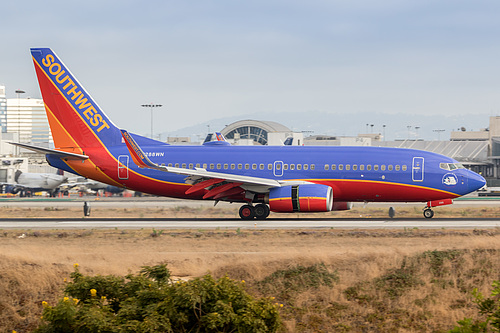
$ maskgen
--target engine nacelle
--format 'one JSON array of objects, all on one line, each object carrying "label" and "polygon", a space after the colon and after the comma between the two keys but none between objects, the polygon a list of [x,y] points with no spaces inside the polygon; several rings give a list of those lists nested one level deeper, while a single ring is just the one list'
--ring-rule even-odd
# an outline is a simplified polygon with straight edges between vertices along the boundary
[{"label": "engine nacelle", "polygon": [[324,212],[331,211],[333,207],[333,191],[331,187],[319,184],[301,184],[303,185],[279,187],[279,188],[271,188],[269,195],[269,202],[270,210],[274,212]]}]

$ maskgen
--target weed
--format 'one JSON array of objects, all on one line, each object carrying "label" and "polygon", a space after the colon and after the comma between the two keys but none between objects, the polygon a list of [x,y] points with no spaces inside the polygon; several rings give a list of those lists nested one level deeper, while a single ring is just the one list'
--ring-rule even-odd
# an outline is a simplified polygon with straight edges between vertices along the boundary
[{"label": "weed", "polygon": [[153,230],[151,234],[149,235],[154,238],[161,236],[163,232],[163,230],[157,231],[153,228]]}]

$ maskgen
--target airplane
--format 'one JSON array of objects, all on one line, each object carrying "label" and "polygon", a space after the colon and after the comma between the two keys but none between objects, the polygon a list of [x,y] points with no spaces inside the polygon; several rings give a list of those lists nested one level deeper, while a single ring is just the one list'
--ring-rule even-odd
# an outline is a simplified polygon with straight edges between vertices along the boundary
[{"label": "airplane", "polygon": [[59,174],[43,173],[36,173],[22,172],[21,170],[17,170],[14,175],[15,183],[1,183],[5,192],[15,194],[20,193],[20,197],[31,196],[35,192],[45,191],[49,193],[51,197],[54,197],[59,191],[61,185],[67,181],[67,177]]},{"label": "airplane", "polygon": [[453,199],[480,189],[486,184],[483,177],[467,169],[454,159],[435,153],[411,149],[379,147],[315,146],[234,146],[224,141],[211,141],[199,146],[174,146],[120,129],[111,121],[55,53],[49,48],[32,48],[31,53],[55,145],[54,149],[17,144],[22,147],[45,153],[48,161],[54,167],[109,184],[156,195],[188,199],[235,202],[242,203],[238,215],[243,219],[266,219],[271,211],[281,213],[306,212],[324,212],[350,209],[353,202],[423,202],[423,216],[430,219],[434,214],[432,207],[451,204]]},{"label": "airplane", "polygon": [[84,181],[69,182],[68,185],[72,187],[78,187],[80,192],[90,192],[97,193],[100,191],[107,192],[113,194],[121,195],[124,192],[125,188],[111,185],[97,181],[85,179]]}]

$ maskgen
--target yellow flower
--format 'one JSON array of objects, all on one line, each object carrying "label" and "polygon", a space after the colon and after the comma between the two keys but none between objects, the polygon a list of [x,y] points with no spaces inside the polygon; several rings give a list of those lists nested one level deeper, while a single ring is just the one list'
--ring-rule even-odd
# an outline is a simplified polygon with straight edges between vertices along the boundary
[{"label": "yellow flower", "polygon": [[101,296],[101,300],[106,300],[106,296]]},{"label": "yellow flower", "polygon": [[90,292],[92,297],[94,297],[98,294],[97,293],[96,289],[91,289]]},{"label": "yellow flower", "polygon": [[78,268],[79,266],[78,262],[77,264],[76,262],[73,266],[74,268]]},{"label": "yellow flower", "polygon": [[42,305],[43,307],[47,307],[48,305],[49,304],[45,301],[42,301]]},{"label": "yellow flower", "polygon": [[283,307],[283,304],[278,305],[281,307]]},{"label": "yellow flower", "polygon": [[245,283],[245,280],[240,281],[243,283]]},{"label": "yellow flower", "polygon": [[67,282],[67,278],[64,278],[64,282]]},{"label": "yellow flower", "polygon": [[75,305],[78,304],[79,300],[77,299],[73,299],[73,301]]},{"label": "yellow flower", "polygon": [[68,297],[64,297],[64,299],[63,299],[65,302],[69,300],[69,298]]}]

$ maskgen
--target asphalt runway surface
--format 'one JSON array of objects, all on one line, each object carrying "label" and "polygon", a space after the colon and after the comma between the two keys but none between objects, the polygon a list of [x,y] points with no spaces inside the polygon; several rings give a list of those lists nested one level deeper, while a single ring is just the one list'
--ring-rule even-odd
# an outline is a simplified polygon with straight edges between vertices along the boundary
[{"label": "asphalt runway surface", "polygon": [[127,218],[102,218],[58,219],[20,218],[18,219],[0,219],[0,229],[108,229],[112,228],[123,229],[203,229],[311,229],[440,229],[491,229],[500,228],[500,219],[441,219],[437,218],[429,219],[333,219],[323,219],[319,218],[311,219],[304,218],[300,219],[272,218],[259,221],[255,220],[247,221],[236,219],[211,219],[201,218],[197,219],[177,218]]},{"label": "asphalt runway surface", "polygon": [[[410,229],[414,228],[425,229],[491,229],[500,228],[500,218],[443,218],[435,217],[431,219],[419,218],[406,219],[394,218],[353,218],[349,219],[328,217],[322,218],[295,218],[280,214],[264,220],[255,220],[247,221],[236,218],[120,218],[18,218],[12,219],[0,218],[0,229],[104,229],[108,228],[131,229],[151,228],[160,229],[293,229],[323,229],[327,228],[342,229]],[[206,201],[190,201],[156,197],[128,198],[120,198],[114,197],[97,200],[93,197],[62,199],[0,199],[0,206],[21,207],[82,207],[85,200],[94,208],[149,208],[185,206],[196,207],[212,207],[214,202]],[[464,207],[469,206],[493,206],[500,205],[500,200],[455,200],[454,206]],[[394,207],[411,206],[423,207],[423,203],[369,203],[370,207]],[[220,203],[217,207],[238,210],[239,204]],[[354,203],[359,206],[364,203]]]}]

